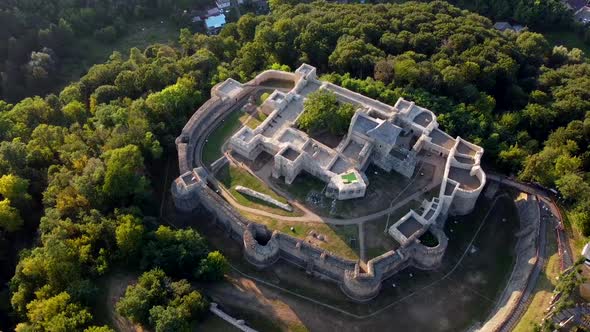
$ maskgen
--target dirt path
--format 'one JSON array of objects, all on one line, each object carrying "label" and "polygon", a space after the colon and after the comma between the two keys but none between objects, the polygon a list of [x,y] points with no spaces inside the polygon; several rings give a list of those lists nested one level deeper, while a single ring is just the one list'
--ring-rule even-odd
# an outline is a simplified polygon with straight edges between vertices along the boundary
[{"label": "dirt path", "polygon": [[136,281],[136,277],[137,276],[123,273],[114,273],[109,279],[107,283],[107,295],[108,303],[105,304],[108,311],[108,317],[117,331],[124,332],[141,332],[145,330],[139,326],[136,326],[126,319],[118,314],[115,310],[117,302],[121,296],[123,296],[128,285]]},{"label": "dirt path", "polygon": [[247,278],[230,276],[230,283],[220,283],[212,285],[208,290],[208,295],[215,301],[232,311],[232,315],[237,318],[242,318],[249,313],[254,313],[259,316],[266,317],[275,322],[280,322],[279,327],[283,330],[291,330],[295,327],[304,327],[305,325],[300,318],[301,310],[308,311],[307,315],[312,316],[313,313],[308,306],[300,305],[294,307],[294,303],[287,303],[279,298],[279,294],[272,290],[266,288],[262,288],[255,282]]}]

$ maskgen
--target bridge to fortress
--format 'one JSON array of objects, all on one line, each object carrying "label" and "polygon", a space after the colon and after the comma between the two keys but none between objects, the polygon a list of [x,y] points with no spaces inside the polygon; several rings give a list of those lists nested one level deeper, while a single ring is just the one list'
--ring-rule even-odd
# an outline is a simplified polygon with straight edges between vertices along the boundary
[{"label": "bridge to fortress", "polygon": [[[458,137],[453,138],[439,129],[434,113],[401,98],[394,107],[329,83],[317,79],[315,68],[304,64],[293,73],[273,70],[263,72],[245,84],[229,79],[213,87],[210,99],[195,112],[176,141],[181,175],[173,182],[171,190],[176,208],[188,214],[198,208],[205,208],[215,216],[216,223],[234,239],[243,243],[244,258],[256,267],[265,268],[282,259],[305,269],[309,274],[334,281],[348,297],[359,302],[371,300],[379,293],[383,281],[409,266],[427,270],[439,267],[448,244],[448,239],[443,230],[448,215],[462,215],[470,213],[486,182],[486,176],[480,166],[483,149]],[[273,151],[275,167],[278,163],[283,171],[290,174],[315,157],[314,153],[306,153],[305,149],[315,143],[305,136],[299,144],[295,139],[281,141],[275,138],[293,130],[291,126],[270,129],[274,118],[287,116],[292,102],[301,104],[307,94],[318,89],[330,89],[342,99],[360,105],[353,121],[374,121],[376,127],[359,127],[353,132],[353,124],[342,148],[327,152],[335,154],[329,164],[314,163],[312,167],[318,167],[316,174],[341,175],[332,168],[352,140],[364,145],[361,149],[373,149],[370,155],[374,163],[392,161],[391,168],[403,173],[404,159],[394,159],[395,141],[377,135],[376,126],[402,133],[406,131],[417,137],[416,142],[403,151],[409,155],[424,151],[445,159],[439,193],[429,201],[424,201],[418,211],[411,210],[389,228],[389,234],[401,243],[401,247],[369,260],[366,264],[340,257],[305,241],[281,232],[269,230],[266,226],[247,219],[221,195],[220,185],[212,172],[226,162],[225,157],[207,166],[202,159],[202,151],[207,138],[224,119],[243,104],[257,91],[276,89],[261,107],[267,107],[269,115],[255,130],[242,128],[229,142],[234,151],[244,147],[241,153],[253,158],[264,149],[263,140],[278,151]],[[421,244],[419,237],[428,230],[438,239],[438,245],[431,247]],[[375,157],[381,141],[392,143],[387,153]],[[357,168],[342,169],[346,174],[353,170],[361,179],[364,166]],[[288,91],[277,82],[293,82],[293,88]],[[327,172],[320,167],[332,167]],[[288,120],[294,123],[296,116]]]}]

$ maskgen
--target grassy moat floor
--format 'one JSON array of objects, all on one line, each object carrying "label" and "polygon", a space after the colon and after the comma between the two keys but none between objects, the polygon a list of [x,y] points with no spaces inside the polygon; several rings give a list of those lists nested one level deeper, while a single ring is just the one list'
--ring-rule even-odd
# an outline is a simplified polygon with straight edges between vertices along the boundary
[{"label": "grassy moat floor", "polygon": [[[229,283],[214,287],[209,291],[212,297],[238,316],[244,317],[251,326],[263,330],[328,331],[389,330],[395,321],[396,329],[418,331],[454,331],[467,329],[473,325],[485,321],[504,287],[512,269],[514,258],[515,233],[519,226],[517,211],[512,197],[505,196],[499,199],[488,217],[484,219],[490,208],[491,201],[481,196],[473,213],[464,217],[449,217],[445,230],[450,239],[448,248],[440,268],[433,271],[425,271],[409,268],[385,281],[381,293],[375,300],[361,305],[351,302],[338,288],[336,284],[311,277],[302,269],[282,261],[265,270],[257,270],[243,260],[240,244],[230,239],[205,217],[173,219],[181,226],[193,226],[210,239],[212,245],[221,250],[240,271],[270,284],[325,303],[357,315],[374,315],[366,319],[356,319],[283,292],[275,288],[248,278],[234,271],[229,276]],[[473,242],[474,251],[468,246],[481,222],[483,227]],[[467,249],[464,259],[457,265],[460,258]],[[443,277],[456,266],[455,270],[447,277]],[[297,233],[306,231],[302,228],[296,229]]]}]

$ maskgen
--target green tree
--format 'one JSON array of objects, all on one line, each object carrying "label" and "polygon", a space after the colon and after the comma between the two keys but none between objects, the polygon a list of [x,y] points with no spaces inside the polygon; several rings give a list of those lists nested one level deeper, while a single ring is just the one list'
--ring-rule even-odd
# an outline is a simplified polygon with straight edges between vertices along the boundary
[{"label": "green tree", "polygon": [[147,179],[143,176],[143,158],[137,146],[133,145],[128,145],[124,147],[108,151],[104,155],[106,168],[104,184],[102,188],[104,194],[114,200],[122,200],[124,201],[132,196],[142,197],[147,190],[148,183]]},{"label": "green tree", "polygon": [[157,267],[161,268],[169,274],[175,276],[193,274],[198,266],[202,258],[206,257],[207,253],[207,247],[204,240],[199,233],[192,229],[187,229],[173,230],[165,226],[160,226],[157,230],[150,235],[150,239],[144,248],[143,266],[150,267]]},{"label": "green tree", "polygon": [[229,265],[227,261],[223,255],[218,251],[214,251],[209,253],[208,253],[207,257],[201,260],[200,265],[198,272],[198,276],[202,279],[208,281],[218,281],[223,279],[225,273],[229,270]]},{"label": "green tree", "polygon": [[345,36],[340,38],[336,47],[329,57],[329,62],[332,67],[341,72],[350,72],[361,77],[368,75],[373,72],[373,68],[378,59],[379,58],[384,56],[384,52],[373,45],[350,36]]},{"label": "green tree", "polygon": [[70,124],[77,122],[80,123],[84,123],[88,115],[86,108],[84,104],[76,100],[74,100],[63,106],[62,111],[65,117]]},{"label": "green tree", "polygon": [[115,79],[114,83],[117,88],[118,93],[123,96],[131,97],[135,97],[139,91],[137,84],[139,79],[138,74],[134,71],[128,70],[124,70],[119,73]]},{"label": "green tree", "polygon": [[11,200],[5,199],[0,202],[0,228],[4,229],[5,231],[12,232],[19,230],[22,226],[23,222],[17,209],[11,206]]},{"label": "green tree", "polygon": [[194,80],[185,76],[184,78],[179,78],[177,82],[159,92],[150,94],[147,98],[145,103],[149,110],[152,123],[163,122],[163,126],[167,128],[167,133],[175,133],[182,128],[191,111],[193,111],[195,106],[201,101],[201,95],[196,88],[196,84]]},{"label": "green tree", "polygon": [[116,309],[118,313],[134,322],[146,325],[149,324],[149,311],[153,306],[164,302],[167,296],[167,284],[171,281],[161,269],[156,269],[143,273],[140,277],[136,285],[127,287],[125,294],[116,304]]},{"label": "green tree", "polygon": [[582,177],[577,174],[572,173],[568,173],[560,177],[556,182],[557,187],[564,198],[571,200],[578,200],[582,201],[586,197],[590,197],[590,185],[584,181]]},{"label": "green tree", "polygon": [[119,224],[115,230],[117,245],[123,256],[127,259],[134,257],[140,252],[144,234],[144,228],[139,218],[136,218],[131,215],[118,216],[117,220]]},{"label": "green tree", "polygon": [[92,326],[85,329],[84,332],[116,332],[107,326]]},{"label": "green tree", "polygon": [[31,196],[27,192],[29,185],[29,181],[12,174],[7,174],[0,177],[0,195],[14,203],[20,206],[31,199]]},{"label": "green tree", "polygon": [[543,35],[536,33],[526,31],[522,33],[518,36],[516,40],[516,44],[522,52],[525,55],[529,57],[540,61],[549,51],[549,45]]},{"label": "green tree", "polygon": [[57,162],[59,159],[59,153],[64,143],[64,139],[68,129],[58,126],[42,124],[34,129],[31,135],[31,138],[27,145],[27,158],[30,163],[39,167],[46,167],[51,164]]},{"label": "green tree", "polygon": [[39,299],[31,301],[27,306],[27,316],[33,330],[53,331],[70,331],[79,330],[92,320],[92,315],[85,309],[76,304],[71,302],[70,295],[66,292],[62,292],[54,296],[46,299]]},{"label": "green tree", "polygon": [[515,172],[521,169],[522,165],[529,154],[526,150],[517,145],[512,145],[509,149],[503,150],[499,153],[498,160],[503,167],[505,169],[512,172]]},{"label": "green tree", "polygon": [[178,308],[171,306],[163,307],[165,306],[156,306],[150,309],[150,320],[151,324],[155,327],[155,332],[175,332],[173,331],[187,332],[191,331],[190,325],[186,318],[182,314]]},{"label": "green tree", "polygon": [[309,95],[304,104],[304,112],[299,118],[297,123],[300,128],[310,133],[314,133],[327,128],[333,135],[343,135],[347,130],[352,117],[354,114],[354,107],[349,104],[340,104],[335,94],[332,92],[324,90],[319,90]]}]

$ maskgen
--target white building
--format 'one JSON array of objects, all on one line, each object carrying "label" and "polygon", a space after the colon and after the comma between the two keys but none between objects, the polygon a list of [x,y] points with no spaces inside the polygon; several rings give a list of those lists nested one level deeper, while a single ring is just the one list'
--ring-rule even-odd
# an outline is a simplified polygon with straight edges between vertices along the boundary
[{"label": "white building", "polygon": [[[259,108],[269,116],[256,128],[242,127],[229,141],[233,151],[252,161],[263,151],[275,156],[272,175],[276,178],[283,176],[289,185],[301,172],[305,171],[327,183],[325,195],[341,200],[363,197],[369,184],[364,172],[371,162],[386,171],[395,171],[410,178],[414,173],[418,152],[424,150],[448,158],[445,173],[445,185],[441,186],[442,195],[460,201],[462,205],[452,206],[442,198],[435,205],[446,212],[451,208],[458,214],[463,214],[472,209],[485,181],[485,175],[479,166],[483,149],[459,138],[453,138],[439,130],[435,115],[430,111],[401,98],[393,107],[328,82],[318,81],[315,67],[304,64],[295,71],[295,86],[288,92],[274,91]],[[307,95],[318,90],[332,91],[340,102],[351,103],[357,108],[351,121],[348,132],[337,147],[331,148],[294,127],[304,110],[303,105]],[[220,95],[233,99],[243,88],[242,83],[229,79],[215,88]],[[278,72],[288,76],[293,73]]]},{"label": "white building", "polygon": [[231,1],[229,0],[216,0],[216,4],[217,6],[220,10],[228,8],[231,6]]}]

